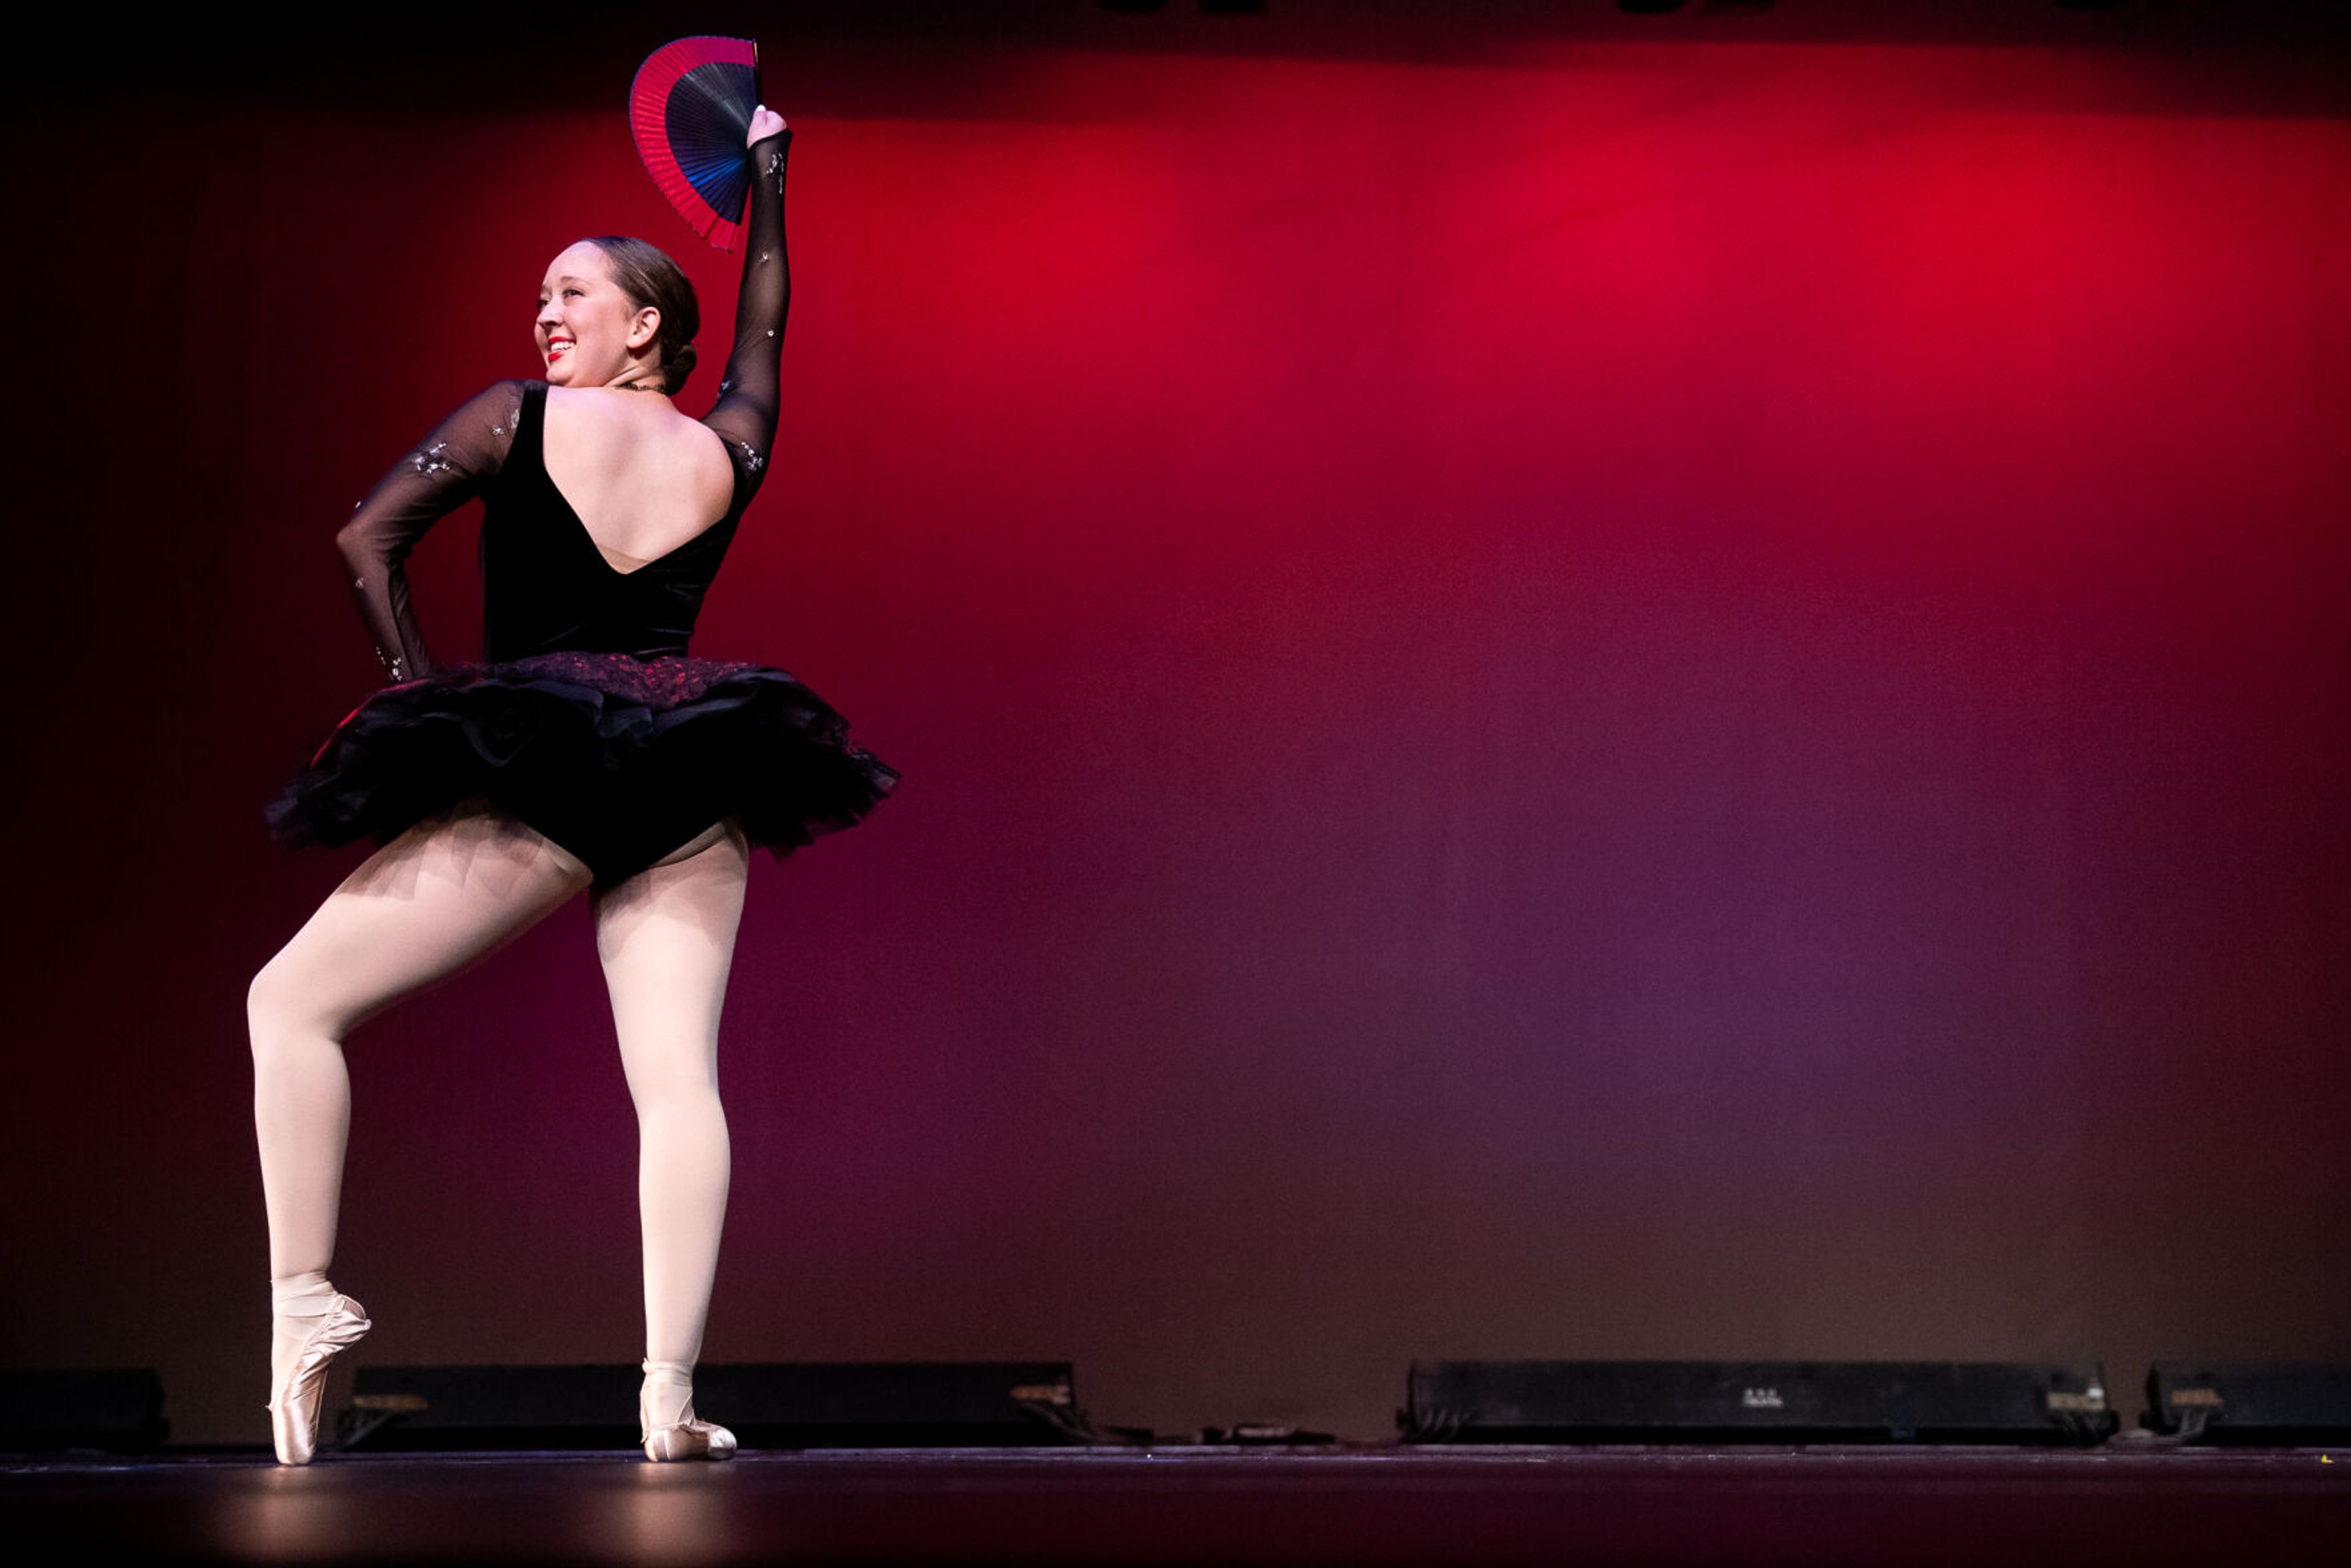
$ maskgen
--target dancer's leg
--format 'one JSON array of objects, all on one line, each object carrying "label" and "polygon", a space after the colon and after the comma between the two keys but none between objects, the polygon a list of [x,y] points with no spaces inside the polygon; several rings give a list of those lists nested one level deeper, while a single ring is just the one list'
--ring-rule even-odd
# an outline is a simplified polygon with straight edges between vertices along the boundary
[{"label": "dancer's leg", "polygon": [[599,947],[615,1019],[624,1072],[640,1124],[640,1199],[648,1359],[690,1366],[698,1359],[715,1274],[729,1180],[729,1140],[715,1068],[719,1020],[747,879],[748,843],[732,819],[713,828],[652,868],[592,897]]},{"label": "dancer's leg", "polygon": [[416,826],[365,860],[251,982],[247,1008],[256,1074],[255,1112],[268,1222],[272,1281],[307,1282],[306,1295],[315,1292],[332,1258],[349,1120],[349,1082],[341,1041],[353,1027],[401,998],[470,966],[518,935],[584,887],[592,874],[577,857],[476,798]]}]

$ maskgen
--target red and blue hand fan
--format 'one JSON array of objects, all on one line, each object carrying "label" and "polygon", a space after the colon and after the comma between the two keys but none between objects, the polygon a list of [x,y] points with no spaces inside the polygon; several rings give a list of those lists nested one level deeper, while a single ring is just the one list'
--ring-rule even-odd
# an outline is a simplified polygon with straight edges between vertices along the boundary
[{"label": "red and blue hand fan", "polygon": [[642,159],[659,189],[695,231],[715,246],[731,251],[739,232],[752,172],[745,141],[758,98],[757,43],[749,40],[700,35],[674,40],[649,55],[635,75],[631,93],[631,121]]}]

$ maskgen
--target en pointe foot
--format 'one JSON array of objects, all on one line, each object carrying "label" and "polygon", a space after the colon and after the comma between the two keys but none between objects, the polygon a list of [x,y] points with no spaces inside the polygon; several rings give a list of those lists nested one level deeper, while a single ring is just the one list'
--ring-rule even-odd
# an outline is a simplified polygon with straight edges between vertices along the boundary
[{"label": "en pointe foot", "polygon": [[335,1356],[359,1340],[372,1325],[360,1303],[337,1292],[323,1313],[279,1316],[280,1333],[293,1343],[293,1353],[273,1368],[273,1394],[267,1404],[277,1457],[281,1465],[309,1464],[316,1452],[328,1368]]}]

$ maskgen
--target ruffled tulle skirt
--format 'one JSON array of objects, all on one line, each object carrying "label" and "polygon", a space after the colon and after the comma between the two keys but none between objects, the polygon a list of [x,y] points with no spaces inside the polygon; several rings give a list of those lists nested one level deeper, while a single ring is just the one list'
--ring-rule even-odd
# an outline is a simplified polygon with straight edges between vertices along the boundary
[{"label": "ruffled tulle skirt", "polygon": [[373,694],[344,718],[264,810],[273,836],[287,846],[342,844],[364,838],[386,844],[414,823],[479,794],[587,861],[601,888],[645,868],[725,816],[737,817],[749,841],[780,858],[821,835],[859,822],[897,783],[897,772],[848,739],[845,719],[785,671],[757,664],[563,651],[507,662],[455,664]]}]

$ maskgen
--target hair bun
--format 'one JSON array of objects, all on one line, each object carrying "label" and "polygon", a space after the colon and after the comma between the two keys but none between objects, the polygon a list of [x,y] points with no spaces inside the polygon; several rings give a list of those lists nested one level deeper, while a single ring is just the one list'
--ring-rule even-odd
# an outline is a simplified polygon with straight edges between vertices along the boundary
[{"label": "hair bun", "polygon": [[646,241],[630,236],[602,235],[587,240],[602,253],[611,278],[635,308],[653,307],[660,312],[659,361],[666,393],[676,394],[697,361],[691,341],[700,330],[699,307],[692,285],[672,257]]}]

